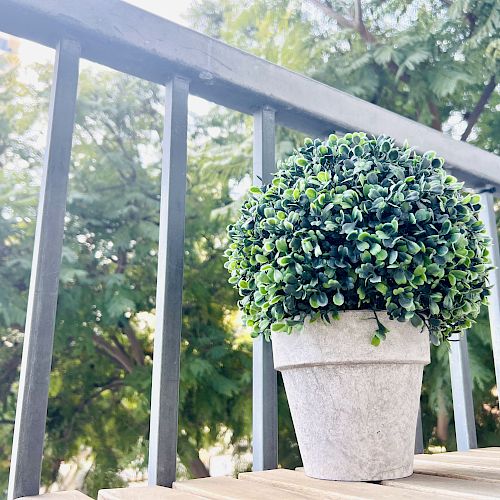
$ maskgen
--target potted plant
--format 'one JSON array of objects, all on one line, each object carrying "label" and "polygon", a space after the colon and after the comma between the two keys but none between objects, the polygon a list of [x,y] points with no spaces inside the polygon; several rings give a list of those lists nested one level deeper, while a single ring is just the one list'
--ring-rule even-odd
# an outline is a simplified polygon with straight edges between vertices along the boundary
[{"label": "potted plant", "polygon": [[431,152],[419,155],[406,145],[399,147],[388,137],[369,138],[363,133],[350,133],[341,137],[331,134],[327,141],[306,139],[304,146],[280,164],[271,184],[252,188],[236,223],[228,227],[231,244],[226,252],[230,281],[242,295],[239,305],[254,336],[261,334],[272,341],[275,368],[282,374],[306,474],[317,478],[354,481],[370,481],[409,476],[412,472],[414,443],[423,368],[429,361],[429,335],[432,343],[448,342],[450,336],[470,327],[487,299],[488,239],[478,218],[479,196],[464,191],[463,184],[443,170],[443,160]]}]

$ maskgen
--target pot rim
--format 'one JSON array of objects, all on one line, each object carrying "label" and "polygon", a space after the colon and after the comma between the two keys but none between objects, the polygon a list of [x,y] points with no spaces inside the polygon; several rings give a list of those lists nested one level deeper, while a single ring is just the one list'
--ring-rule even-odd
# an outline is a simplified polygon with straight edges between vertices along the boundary
[{"label": "pot rim", "polygon": [[364,309],[341,311],[338,320],[333,320],[330,324],[320,321],[311,322],[307,318],[302,326],[296,327],[290,334],[283,332],[273,332],[271,337],[275,370],[281,370],[332,365],[407,364],[428,364],[430,360],[429,334],[425,328],[415,327],[409,322],[392,321],[385,311],[377,312],[378,319],[389,329],[386,340],[382,341],[379,346],[372,346],[371,341],[377,325],[373,310]]}]

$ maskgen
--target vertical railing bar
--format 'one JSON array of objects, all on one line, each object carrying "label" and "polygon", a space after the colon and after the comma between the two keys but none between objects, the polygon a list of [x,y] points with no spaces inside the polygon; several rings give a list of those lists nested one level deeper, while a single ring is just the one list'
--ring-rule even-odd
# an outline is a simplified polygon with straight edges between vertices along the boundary
[{"label": "vertical railing bar", "polygon": [[472,391],[472,384],[469,361],[466,331],[461,337],[455,336],[450,340],[451,347],[449,356],[453,403],[457,449],[460,451],[466,451],[472,448],[477,448],[477,442],[473,402]]},{"label": "vertical railing bar", "polygon": [[[262,335],[253,341],[253,471],[273,469],[277,467],[278,459],[278,419],[277,396],[277,374],[274,368],[271,342],[266,341]],[[254,113],[253,183],[257,185],[270,183],[275,167],[275,111],[266,106]]]},{"label": "vertical railing bar", "polygon": [[80,49],[79,43],[71,40],[63,40],[57,45],[49,113],[48,137],[39,198],[24,340],[8,490],[8,499],[39,494],[42,457],[48,401],[48,394],[52,355],[64,230],[68,179],[77,95]]},{"label": "vertical railing bar", "polygon": [[178,419],[180,351],[182,318],[182,303],[186,181],[187,159],[187,133],[189,82],[181,77],[174,77],[166,86],[165,115],[164,127],[159,240],[156,306],[156,326],[154,346],[151,406],[148,480],[150,485],[171,486],[176,477]]},{"label": "vertical railing bar", "polygon": [[424,453],[424,446],[423,435],[422,420],[421,407],[419,407],[419,411],[418,412],[416,429],[415,442],[414,453],[416,454],[420,454]]},{"label": "vertical railing bar", "polygon": [[491,192],[486,191],[481,193],[481,200],[482,208],[480,216],[485,225],[486,231],[491,240],[491,253],[492,265],[496,268],[489,272],[489,285],[492,286],[488,309],[495,371],[497,390],[500,391],[500,251],[494,204],[494,198]]}]

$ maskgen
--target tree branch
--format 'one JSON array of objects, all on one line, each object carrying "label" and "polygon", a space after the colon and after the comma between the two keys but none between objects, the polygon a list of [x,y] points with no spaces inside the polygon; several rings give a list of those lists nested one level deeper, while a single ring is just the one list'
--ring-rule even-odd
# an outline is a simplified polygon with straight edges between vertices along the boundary
[{"label": "tree branch", "polygon": [[363,21],[363,17],[361,0],[356,0],[354,4],[354,15],[356,28],[360,35],[367,43],[372,44],[377,41],[374,35],[369,32],[366,27]]},{"label": "tree branch", "polygon": [[111,338],[116,347],[121,353],[128,361],[129,364],[132,368],[134,365],[134,361],[129,355],[129,354],[118,338],[116,334],[111,334]]},{"label": "tree branch", "polygon": [[[320,0],[309,0],[309,2],[315,6],[327,16],[335,20],[340,27],[357,31],[363,40],[368,44],[375,44],[379,41],[376,36],[367,29],[363,21],[362,8],[361,0],[355,0],[354,8],[354,20],[351,20],[337,13],[329,3],[324,3]],[[389,71],[395,75],[399,72],[399,66],[392,60],[387,63]],[[405,83],[409,82],[409,76],[403,71],[397,79]]]},{"label": "tree branch", "polygon": [[476,105],[473,110],[468,117],[467,122],[467,126],[461,137],[461,141],[466,141],[472,131],[473,127],[477,122],[494,90],[495,90],[496,84],[495,76],[493,75],[490,79],[488,83],[485,87]]},{"label": "tree branch", "polygon": [[135,182],[137,175],[135,167],[135,161],[133,156],[130,156],[129,152],[126,147],[118,131],[115,130],[111,124],[107,121],[103,121],[103,125],[108,129],[116,141],[122,152],[125,157],[129,163],[131,170],[131,174],[130,181]]},{"label": "tree branch", "polygon": [[344,28],[356,30],[356,26],[353,21],[336,12],[331,6],[325,4],[320,0],[308,0],[312,4],[327,16],[336,21],[340,26]]},{"label": "tree branch", "polygon": [[92,339],[96,346],[110,358],[120,368],[125,369],[129,373],[131,373],[133,369],[133,364],[131,360],[125,355],[116,347],[108,343],[102,336],[98,335],[93,335]]},{"label": "tree branch", "polygon": [[310,0],[308,1],[317,8],[324,14],[337,22],[338,25],[344,28],[353,30],[359,33],[359,34],[366,43],[372,44],[377,42],[377,39],[372,33],[368,31],[363,21],[361,0],[356,0],[354,4],[354,19],[349,19],[336,11],[329,3],[325,4],[320,0]]},{"label": "tree branch", "polygon": [[130,343],[133,358],[138,365],[144,365],[144,350],[135,333],[135,332],[129,322],[121,322],[120,327],[127,337]]},{"label": "tree branch", "polygon": [[97,389],[90,395],[85,399],[78,404],[75,410],[72,415],[70,422],[65,426],[64,433],[64,439],[68,440],[73,430],[76,416],[78,416],[85,408],[88,405],[95,399],[107,390],[113,391],[124,386],[123,379],[112,379],[111,381],[103,385]]},{"label": "tree branch", "polygon": [[431,127],[435,129],[435,130],[442,131],[442,124],[440,115],[439,110],[434,101],[430,98],[427,101],[428,106],[432,117]]},{"label": "tree branch", "polygon": [[115,379],[100,387],[79,404],[75,413],[80,412],[97,397],[107,390],[114,390],[120,388],[124,386],[123,380],[119,379]]}]

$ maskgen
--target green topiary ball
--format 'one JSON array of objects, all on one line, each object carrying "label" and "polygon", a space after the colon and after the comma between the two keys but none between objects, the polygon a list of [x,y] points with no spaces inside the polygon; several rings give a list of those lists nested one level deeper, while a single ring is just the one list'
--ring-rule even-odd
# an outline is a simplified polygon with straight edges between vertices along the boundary
[{"label": "green topiary ball", "polygon": [[[489,262],[488,238],[478,217],[480,196],[465,192],[462,183],[443,169],[443,160],[431,152],[420,156],[407,146],[399,147],[388,137],[369,138],[363,133],[350,133],[341,138],[331,134],[327,141],[305,139],[305,145],[281,164],[271,184],[261,187],[252,187],[236,223],[227,227],[231,243],[226,252],[230,280],[242,297],[239,304],[254,335],[291,330],[293,326],[304,322],[305,318],[329,320],[343,310],[369,309],[387,312],[392,319],[411,322],[415,326],[427,326],[434,344],[471,326],[488,297],[487,277]],[[385,338],[387,328],[379,322],[372,341],[375,345]]]}]

